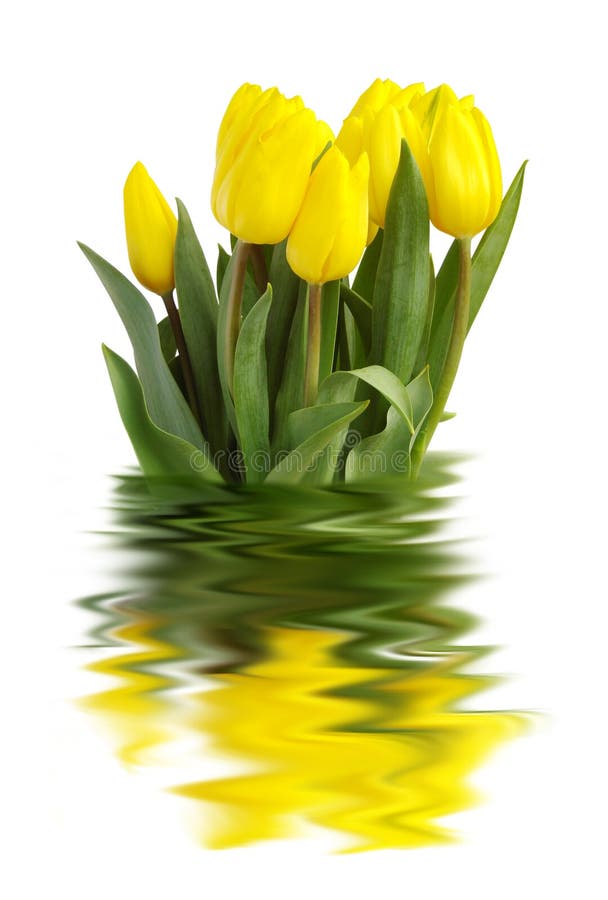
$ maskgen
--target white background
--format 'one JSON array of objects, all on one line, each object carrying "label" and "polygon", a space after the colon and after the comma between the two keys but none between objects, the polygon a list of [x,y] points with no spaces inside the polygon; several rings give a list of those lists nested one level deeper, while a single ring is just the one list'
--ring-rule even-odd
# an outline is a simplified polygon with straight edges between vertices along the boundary
[{"label": "white background", "polygon": [[[225,3],[107,1],[99,4],[59,1],[14,4],[3,13],[0,60],[2,91],[1,195],[3,557],[1,815],[6,824],[0,880],[6,900],[17,898],[244,897],[276,898],[405,896],[472,898],[605,896],[606,742],[605,438],[606,254],[605,32],[598,2],[508,2],[277,2]],[[477,638],[503,645],[485,667],[514,677],[487,700],[490,705],[544,710],[549,716],[533,735],[505,747],[475,780],[490,797],[486,805],[458,818],[465,842],[454,848],[335,857],[313,844],[285,844],[218,853],[200,851],[187,835],[176,800],[122,769],[90,720],[65,701],[91,687],[79,668],[86,659],[68,647],[80,640],[88,622],[69,605],[73,598],[109,585],[91,530],[104,526],[110,474],[134,461],[116,411],[99,348],[101,340],[127,355],[127,343],[115,312],[74,242],[80,238],[127,271],[122,220],[122,183],[133,162],[141,157],[165,194],[185,199],[209,255],[222,235],[208,207],[215,130],[230,94],[245,79],[298,94],[336,128],[362,89],[377,75],[401,81],[450,82],[460,95],[473,91],[493,126],[507,184],[524,158],[530,159],[521,212],[506,258],[471,336],[450,406],[459,417],[443,429],[443,445],[479,454],[467,471],[471,531],[485,535],[485,563],[498,577],[470,600],[487,619]]]}]

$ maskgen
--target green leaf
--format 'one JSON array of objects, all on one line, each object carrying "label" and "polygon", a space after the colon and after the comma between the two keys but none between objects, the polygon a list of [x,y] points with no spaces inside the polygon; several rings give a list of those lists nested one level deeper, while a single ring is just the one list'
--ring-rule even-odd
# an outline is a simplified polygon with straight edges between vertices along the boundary
[{"label": "green leaf", "polygon": [[132,443],[144,476],[151,478],[176,476],[196,480],[220,482],[221,478],[211,463],[206,448],[202,450],[191,443],[156,426],[152,421],[147,410],[142,387],[135,373],[128,363],[106,346],[101,345],[123,423]]},{"label": "green leaf", "polygon": [[152,308],[137,288],[114,267],[85,245],[78,244],[97,273],[111,298],[125,326],[133,347],[136,366],[142,385],[147,409],[153,422],[164,431],[182,438],[196,446],[203,447],[204,440],[200,429],[184,397],[170,372],[162,352],[157,324]]},{"label": "green leaf", "polygon": [[175,275],[180,317],[192,366],[196,392],[203,421],[203,428],[214,452],[224,447],[226,439],[226,426],[221,396],[221,389],[217,361],[217,331],[218,303],[210,271],[187,210],[183,203],[177,198],[178,216],[178,228],[175,249]]},{"label": "green leaf", "polygon": [[427,316],[429,293],[429,216],[425,190],[420,171],[407,143],[404,139],[401,143],[401,155],[388,202],[384,235],[374,290],[372,328],[372,360],[388,369],[404,382],[409,381],[413,374]]},{"label": "green leaf", "polygon": [[382,432],[363,439],[348,454],[345,466],[345,482],[366,481],[379,475],[409,475],[410,467],[411,434],[408,426],[396,409],[392,406],[388,409],[386,426]]},{"label": "green leaf", "polygon": [[269,273],[269,280],[273,287],[273,295],[275,299],[268,316],[266,346],[268,369],[269,396],[272,410],[274,406],[281,381],[288,348],[288,342],[297,307],[299,291],[301,282],[289,266],[286,257],[286,240],[274,247]]},{"label": "green leaf", "polygon": [[248,483],[262,482],[268,469],[270,457],[268,392],[265,344],[267,319],[272,300],[272,289],[270,285],[244,321],[238,338],[235,355],[234,378],[234,401],[240,448],[243,454]]},{"label": "green leaf", "polygon": [[359,333],[363,341],[366,353],[371,348],[372,324],[372,306],[361,296],[353,289],[342,283],[340,290],[340,296],[343,303],[347,306],[350,313],[356,322]]},{"label": "green leaf", "polygon": [[383,242],[374,290],[372,324],[372,362],[385,366],[405,383],[412,377],[427,317],[429,290],[429,219],[426,193],[418,167],[406,141],[403,139],[399,164],[389,197]]},{"label": "green leaf", "polygon": [[357,403],[345,403],[333,404],[328,408],[321,405],[297,410],[290,418],[289,428],[297,438],[307,435],[293,450],[283,456],[268,476],[267,483],[300,483],[310,481],[317,483],[328,483],[332,479],[333,471],[327,464],[330,454],[334,459],[336,465],[339,459],[339,451],[351,422],[366,409],[368,401]]},{"label": "green leaf", "polygon": [[217,294],[219,298],[226,270],[230,259],[230,255],[222,246],[218,244],[218,254],[216,270],[216,276]]},{"label": "green leaf", "polygon": [[353,398],[353,379],[361,380],[379,392],[397,411],[407,426],[412,439],[415,439],[426,416],[431,407],[433,398],[427,367],[407,385],[404,385],[395,374],[383,367],[374,365],[346,372],[337,372],[324,381],[319,392],[318,403],[341,402]]},{"label": "green leaf", "polygon": [[319,373],[319,382],[323,381],[333,370],[336,341],[341,285],[339,280],[326,283],[322,286],[321,305],[321,339]]},{"label": "green leaf", "polygon": [[432,257],[430,257],[429,266],[429,290],[427,310],[427,315],[424,330],[422,335],[415,365],[414,371],[419,372],[427,365],[427,361],[430,337],[434,310],[435,296],[435,287],[436,281]]},{"label": "green leaf", "polygon": [[176,342],[169,318],[166,316],[158,322],[158,330],[162,353],[165,360],[168,364],[175,358],[177,351]]},{"label": "green leaf", "polygon": [[[304,400],[304,381],[306,362],[306,351],[308,307],[306,286],[305,282],[300,281],[299,297],[289,336],[282,373],[282,379],[277,396],[273,421],[273,448],[277,449],[285,445],[287,421],[289,414],[293,411],[302,407]],[[273,306],[280,304],[278,298]]]},{"label": "green leaf", "polygon": [[[505,251],[516,219],[522,192],[526,163],[524,162],[516,175],[503,200],[498,216],[484,233],[472,258],[472,275],[469,329],[472,325],[486,296]],[[437,275],[435,303],[435,309],[431,331],[428,359],[432,386],[436,389],[443,371],[451,334],[458,280],[458,241],[454,241]]]},{"label": "green leaf", "polygon": [[377,271],[383,244],[384,231],[380,229],[372,242],[366,249],[360,263],[352,286],[354,291],[366,300],[371,301],[373,297]]}]

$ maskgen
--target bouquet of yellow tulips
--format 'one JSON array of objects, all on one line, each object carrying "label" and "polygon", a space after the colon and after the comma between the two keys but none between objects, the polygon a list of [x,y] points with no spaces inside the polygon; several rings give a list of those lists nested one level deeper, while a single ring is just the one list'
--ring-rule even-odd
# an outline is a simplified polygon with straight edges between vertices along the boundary
[{"label": "bouquet of yellow tulips", "polygon": [[[402,88],[394,82],[377,80],[360,96],[337,136],[297,97],[288,99],[278,91],[245,83],[232,97],[219,128],[211,202],[215,218],[231,232],[231,254],[220,247],[215,284],[185,205],[177,200],[177,217],[140,162],[130,172],[123,192],[130,266],[141,285],[162,297],[168,315],[158,322],[147,299],[127,278],[88,247],[80,245],[110,295],[132,341],[136,370],[109,348],[102,347],[120,412],[145,477],[210,481],[326,484],[367,481],[383,475],[416,477],[437,425],[442,421],[466,337],[498,268],[515,222],[523,184],[524,164],[503,198],[500,164],[490,127],[470,96],[459,99],[446,84],[427,92],[421,83]],[[436,274],[429,249],[430,223],[455,239]],[[484,232],[472,255],[471,239]]]}]

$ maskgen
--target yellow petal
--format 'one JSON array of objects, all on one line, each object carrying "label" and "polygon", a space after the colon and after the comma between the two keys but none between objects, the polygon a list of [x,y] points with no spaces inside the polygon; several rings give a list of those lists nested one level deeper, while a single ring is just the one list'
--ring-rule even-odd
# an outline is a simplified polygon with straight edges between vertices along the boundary
[{"label": "yellow petal", "polygon": [[304,197],[317,144],[316,120],[311,110],[303,109],[277,123],[274,127],[248,143],[240,159],[235,163],[226,179],[228,221],[226,226],[242,240],[260,244],[274,244],[284,239],[290,230]]},{"label": "yellow petal", "polygon": [[324,155],[310,177],[305,197],[288,239],[287,246],[287,258],[292,269],[302,278],[310,283],[319,284],[343,277],[355,267],[364,249],[368,231],[367,187],[368,183],[369,165],[366,155],[362,155],[352,170],[343,152],[334,145]]},{"label": "yellow petal", "polygon": [[430,206],[431,218],[436,227],[456,237],[472,236],[482,230],[490,212],[493,192],[487,158],[487,151],[473,114],[458,106],[448,105],[437,120],[429,150],[434,182],[434,195]]},{"label": "yellow petal", "polygon": [[401,89],[399,85],[389,79],[384,80],[376,79],[360,96],[349,115],[361,115],[367,107],[373,111],[378,111],[395,96],[400,93]]},{"label": "yellow petal", "polygon": [[216,157],[218,156],[221,146],[238,115],[242,115],[244,110],[251,109],[254,102],[258,99],[262,92],[261,86],[244,83],[234,94],[229,103],[219,128],[218,132],[216,150]]},{"label": "yellow petal", "polygon": [[137,162],[129,174],[124,187],[124,205],[125,227],[129,258],[132,270],[140,283],[150,290],[161,295],[168,293],[174,288],[174,249],[177,230],[177,220],[165,199],[141,162]]},{"label": "yellow petal", "polygon": [[415,98],[411,103],[411,107],[417,118],[427,144],[431,141],[436,123],[446,106],[459,103],[453,89],[444,83],[423,95]]},{"label": "yellow petal", "polygon": [[363,125],[363,121],[361,117],[351,115],[344,120],[342,127],[335,141],[336,145],[345,155],[352,166],[353,166],[365,148],[363,142],[364,138]]},{"label": "yellow petal", "polygon": [[502,184],[501,167],[492,132],[489,123],[481,111],[474,107],[472,113],[484,146],[487,166],[489,174],[491,190],[491,195],[488,212],[482,228],[485,228],[491,224],[497,216],[502,200]]},{"label": "yellow petal", "polygon": [[369,137],[370,178],[369,199],[370,217],[379,227],[384,227],[385,222],[386,208],[390,191],[399,162],[401,147],[402,130],[399,114],[391,104],[383,108],[375,118],[371,127]]}]

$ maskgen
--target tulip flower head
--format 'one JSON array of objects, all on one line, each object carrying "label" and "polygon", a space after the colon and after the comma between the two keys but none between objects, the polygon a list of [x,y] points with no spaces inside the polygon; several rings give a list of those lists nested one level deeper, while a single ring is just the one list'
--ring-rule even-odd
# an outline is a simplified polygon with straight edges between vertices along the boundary
[{"label": "tulip flower head", "polygon": [[160,295],[164,295],[174,290],[174,249],[177,230],[177,220],[169,205],[141,162],[137,162],[127,177],[124,188],[124,210],[126,237],[130,264],[134,274],[143,286]]},{"label": "tulip flower head", "polygon": [[298,276],[312,284],[321,284],[344,277],[353,270],[361,256],[366,244],[368,229],[368,187],[369,165],[367,155],[363,153],[352,167],[346,157],[338,147],[332,145],[323,156],[311,175],[301,207],[287,241],[287,258],[291,267]]},{"label": "tulip flower head", "polygon": [[313,112],[305,107],[300,97],[288,99],[275,88],[262,91],[260,86],[245,84],[236,93],[230,102],[219,129],[216,156],[216,167],[212,190],[212,209],[218,221],[243,241],[259,244],[276,244],[288,236],[304,196],[313,162],[332,136],[328,126],[318,121]]},{"label": "tulip flower head", "polygon": [[456,237],[473,236],[488,227],[497,216],[502,201],[502,184],[500,164],[490,126],[484,116],[473,104],[472,98],[468,97],[456,103],[447,103],[435,118],[429,142],[429,156],[434,190],[429,202],[431,220],[438,229]]},{"label": "tulip flower head", "polygon": [[370,225],[368,239],[374,237],[378,227],[384,227],[388,199],[399,161],[402,138],[406,139],[420,169],[428,194],[432,189],[427,147],[418,121],[409,107],[424,91],[424,85],[417,83],[402,89],[394,82],[377,80],[361,96],[344,122],[336,143],[352,163],[363,152],[368,153],[370,166],[369,189],[369,205]]}]

